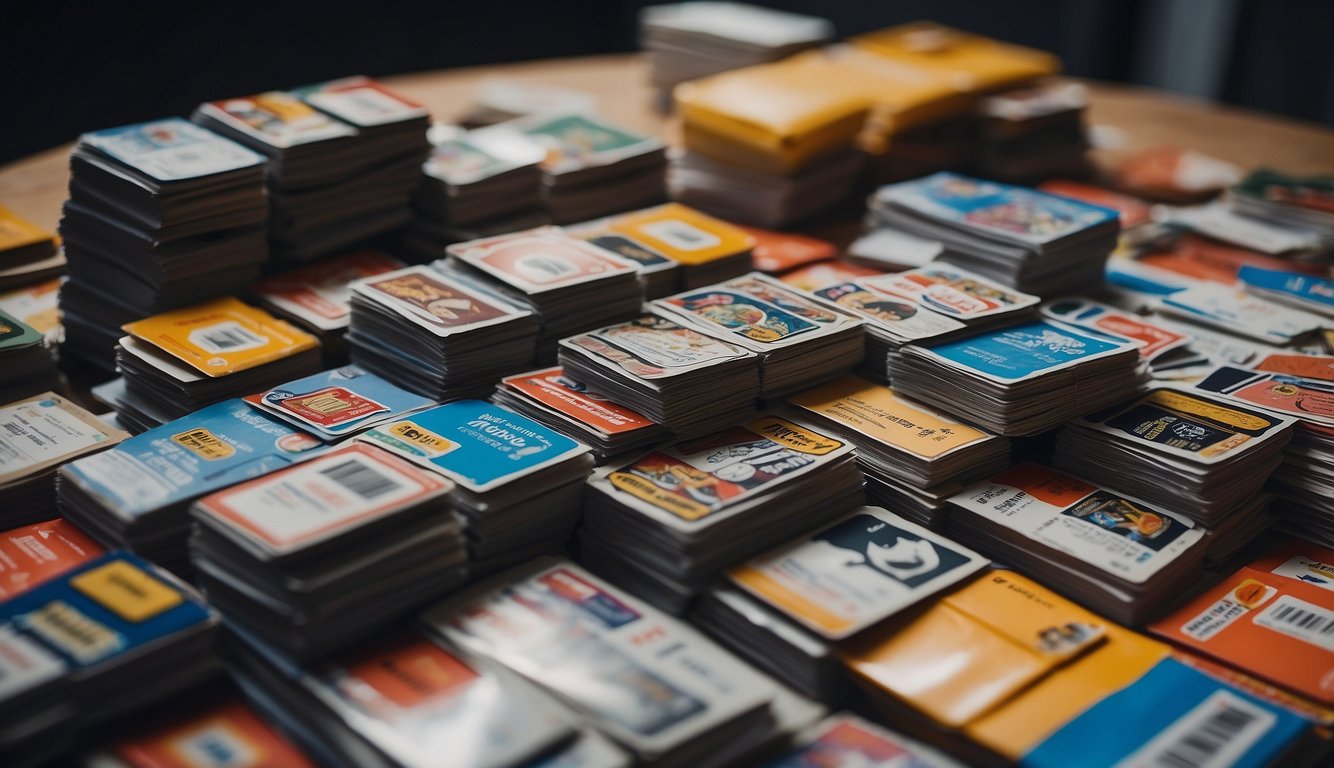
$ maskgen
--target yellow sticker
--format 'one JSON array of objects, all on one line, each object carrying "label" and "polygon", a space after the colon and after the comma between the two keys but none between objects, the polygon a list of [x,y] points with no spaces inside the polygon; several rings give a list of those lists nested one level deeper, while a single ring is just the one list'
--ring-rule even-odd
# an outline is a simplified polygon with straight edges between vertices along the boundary
[{"label": "yellow sticker", "polygon": [[182,595],[150,574],[125,561],[115,561],[80,574],[69,581],[73,587],[129,622],[138,623],[154,617],[182,603]]},{"label": "yellow sticker", "polygon": [[[632,473],[618,471],[610,474],[608,480],[616,488],[672,513],[685,520],[692,521],[705,517],[713,511],[709,506],[689,499],[663,488],[644,478]],[[714,479],[706,473],[699,472],[703,477],[700,482],[706,482]],[[682,466],[675,470],[688,472],[692,468]]]},{"label": "yellow sticker", "polygon": [[172,435],[170,439],[206,460],[212,461],[229,458],[235,454],[235,447],[219,438],[206,428],[197,428]]},{"label": "yellow sticker", "polygon": [[750,422],[745,426],[748,430],[798,452],[811,455],[826,455],[842,447],[844,443],[838,440],[773,416],[767,416]]},{"label": "yellow sticker", "polygon": [[444,455],[458,448],[459,444],[422,427],[414,422],[406,420],[393,423],[384,429],[388,433],[417,449],[428,457],[433,458]]},{"label": "yellow sticker", "polygon": [[1143,398],[1143,402],[1151,403],[1183,413],[1204,417],[1235,429],[1260,430],[1273,426],[1276,422],[1213,402],[1187,394],[1168,390],[1156,390]]},{"label": "yellow sticker", "polygon": [[664,205],[618,217],[612,221],[609,229],[630,236],[683,265],[694,266],[750,251],[754,245],[753,238],[744,230],[677,203]]},{"label": "yellow sticker", "polygon": [[155,315],[123,326],[124,331],[174,357],[210,377],[222,376],[273,362],[313,348],[319,343],[314,337],[260,310],[245,304],[234,297],[227,297],[196,306]]}]

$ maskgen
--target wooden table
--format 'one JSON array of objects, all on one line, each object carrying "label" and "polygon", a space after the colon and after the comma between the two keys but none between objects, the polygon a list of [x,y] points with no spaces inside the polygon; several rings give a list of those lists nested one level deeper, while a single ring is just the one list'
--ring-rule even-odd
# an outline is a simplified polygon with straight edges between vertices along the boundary
[{"label": "wooden table", "polygon": [[[1124,145],[1098,152],[1099,161],[1110,162],[1126,152],[1166,144],[1175,144],[1236,163],[1247,169],[1263,165],[1294,173],[1334,173],[1334,131],[1320,126],[1251,112],[1145,88],[1089,83],[1091,98],[1089,124],[1117,128]],[[646,58],[634,54],[528,62],[422,73],[385,78],[388,84],[425,104],[438,119],[450,120],[467,110],[479,85],[491,78],[564,87],[588,92],[596,96],[601,114],[632,129],[672,138],[673,125],[652,109]],[[45,227],[55,229],[66,192],[68,146],[61,146],[0,168],[0,203]]]}]

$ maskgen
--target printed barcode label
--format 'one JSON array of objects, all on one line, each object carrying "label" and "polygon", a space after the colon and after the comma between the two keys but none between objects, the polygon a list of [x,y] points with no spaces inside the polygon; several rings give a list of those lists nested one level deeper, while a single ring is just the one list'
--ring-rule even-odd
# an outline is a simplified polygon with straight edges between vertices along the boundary
[{"label": "printed barcode label", "polygon": [[1220,690],[1213,694],[1161,732],[1142,748],[1121,762],[1117,768],[1221,768],[1232,765],[1258,742],[1277,720],[1274,713],[1227,691]]},{"label": "printed barcode label", "polygon": [[382,474],[372,467],[356,459],[350,459],[341,463],[318,470],[321,474],[365,500],[373,500],[397,490],[400,486],[396,480]]},{"label": "printed barcode label", "polygon": [[682,221],[668,219],[645,224],[642,228],[645,233],[682,251],[693,251],[718,246],[721,241],[718,236]]},{"label": "printed barcode label", "polygon": [[1254,617],[1254,623],[1271,630],[1285,634],[1329,651],[1334,651],[1334,613],[1324,608],[1289,595],[1283,595]]},{"label": "printed barcode label", "polygon": [[268,343],[268,339],[233,321],[227,321],[197,329],[190,333],[190,342],[207,352],[215,354],[233,352],[261,347]]}]

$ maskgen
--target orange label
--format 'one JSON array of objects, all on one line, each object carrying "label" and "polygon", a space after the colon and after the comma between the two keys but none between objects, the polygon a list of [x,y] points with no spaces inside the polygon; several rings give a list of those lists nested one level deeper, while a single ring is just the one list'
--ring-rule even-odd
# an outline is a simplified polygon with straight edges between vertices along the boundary
[{"label": "orange label", "polygon": [[1031,463],[1021,463],[994,476],[991,482],[1012,486],[1028,493],[1036,499],[1058,507],[1066,507],[1097,490],[1096,486],[1091,485],[1070,476],[1055,472],[1049,468]]},{"label": "orange label", "polygon": [[0,601],[15,597],[56,576],[95,558],[104,552],[103,548],[71,524],[61,518],[8,531],[0,536]]},{"label": "orange label", "polygon": [[447,695],[478,677],[477,673],[461,661],[438,646],[422,638],[411,636],[386,644],[347,666],[347,675],[358,680],[392,703],[402,708],[410,708],[432,699]]}]

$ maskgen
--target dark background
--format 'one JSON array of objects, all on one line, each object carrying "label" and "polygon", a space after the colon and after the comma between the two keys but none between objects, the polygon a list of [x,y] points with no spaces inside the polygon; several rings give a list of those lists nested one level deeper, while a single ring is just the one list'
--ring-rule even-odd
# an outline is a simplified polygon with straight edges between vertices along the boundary
[{"label": "dark background", "polygon": [[[378,75],[517,60],[635,50],[640,0],[556,0],[533,2],[391,0],[357,3],[235,0],[201,3],[0,0],[0,163],[71,140],[83,131],[189,112],[201,101],[308,83],[356,73]],[[760,4],[822,16],[833,21],[840,37],[923,18],[1057,53],[1072,75],[1157,85],[1334,126],[1334,1],[1322,0],[779,0]]]}]

